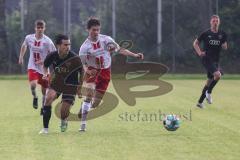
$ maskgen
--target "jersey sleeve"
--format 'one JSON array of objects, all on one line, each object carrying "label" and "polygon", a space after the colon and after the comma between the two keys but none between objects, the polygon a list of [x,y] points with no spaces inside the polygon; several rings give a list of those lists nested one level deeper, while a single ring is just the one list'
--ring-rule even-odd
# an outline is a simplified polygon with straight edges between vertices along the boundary
[{"label": "jersey sleeve", "polygon": [[51,41],[53,40],[49,40],[49,53],[56,51],[56,48],[53,42]]},{"label": "jersey sleeve", "polygon": [[53,60],[53,53],[49,54],[48,54],[45,59],[44,62],[44,67],[47,68],[52,64]]},{"label": "jersey sleeve", "polygon": [[28,46],[29,42],[29,38],[31,38],[27,35],[24,40],[23,43],[24,46]]},{"label": "jersey sleeve", "polygon": [[198,41],[200,42],[204,40],[206,35],[206,32],[204,32],[200,34],[197,38]]},{"label": "jersey sleeve", "polygon": [[106,43],[107,47],[109,44],[114,44],[115,46],[115,52],[118,52],[120,49],[120,47],[115,41],[112,37],[108,36],[106,36],[106,40],[105,38],[107,45]]}]

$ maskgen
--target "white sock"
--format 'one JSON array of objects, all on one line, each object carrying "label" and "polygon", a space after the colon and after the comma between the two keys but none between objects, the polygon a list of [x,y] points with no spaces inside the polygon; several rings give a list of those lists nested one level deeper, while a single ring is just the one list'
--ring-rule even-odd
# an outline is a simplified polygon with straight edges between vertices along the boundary
[{"label": "white sock", "polygon": [[90,102],[85,102],[85,100],[82,104],[82,113],[85,111],[89,111],[92,105],[92,103]]},{"label": "white sock", "polygon": [[87,115],[92,105],[91,102],[85,102],[85,100],[82,104],[82,115],[81,124],[86,124]]}]

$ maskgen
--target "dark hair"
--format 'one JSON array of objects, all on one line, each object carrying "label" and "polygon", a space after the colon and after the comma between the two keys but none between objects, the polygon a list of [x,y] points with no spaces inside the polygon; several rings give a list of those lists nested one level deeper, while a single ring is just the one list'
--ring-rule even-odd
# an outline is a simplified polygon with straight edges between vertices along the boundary
[{"label": "dark hair", "polygon": [[46,24],[44,20],[36,20],[35,23],[35,27],[40,26],[45,26]]},{"label": "dark hair", "polygon": [[59,34],[57,36],[56,34],[55,40],[55,44],[58,45],[62,44],[62,40],[69,40],[69,37],[67,35]]},{"label": "dark hair", "polygon": [[100,25],[100,20],[98,18],[94,17],[90,17],[88,20],[87,25],[87,29],[89,29],[93,26],[100,26],[101,24]]}]

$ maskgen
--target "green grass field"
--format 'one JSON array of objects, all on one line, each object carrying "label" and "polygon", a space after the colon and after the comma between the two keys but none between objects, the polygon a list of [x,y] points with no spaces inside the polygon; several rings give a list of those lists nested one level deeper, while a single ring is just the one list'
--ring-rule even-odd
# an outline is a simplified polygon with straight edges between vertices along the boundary
[{"label": "green grass field", "polygon": [[[78,133],[79,122],[69,122],[69,127],[66,133],[60,133],[59,124],[59,119],[53,114],[50,124],[50,135],[39,135],[38,133],[42,126],[42,120],[39,114],[39,110],[34,110],[31,105],[32,101],[30,91],[28,85],[27,80],[0,80],[1,97],[0,118],[1,129],[0,136],[0,160],[77,160],[81,159],[90,160],[95,160],[99,159],[104,160],[155,160],[164,159],[168,160],[172,159],[185,160],[238,160],[240,156],[240,107],[239,103],[240,87],[240,83],[239,78],[229,79],[223,79],[216,87],[213,94],[214,104],[210,105],[206,105],[206,109],[201,110],[195,107],[201,89],[204,83],[204,75],[199,78],[166,78],[166,81],[172,84],[174,88],[170,93],[158,97],[146,98],[138,98],[137,103],[135,107],[130,107],[120,99],[117,108],[111,112],[103,116],[88,122],[87,133]],[[168,132],[163,127],[162,122],[158,121],[144,121],[143,119],[130,121],[121,118],[125,113],[132,114],[137,114],[139,111],[143,114],[147,114],[158,113],[160,109],[162,113],[172,113],[184,115],[179,129],[175,132]],[[72,109],[73,114],[78,112],[80,106],[81,100],[77,100]],[[112,93],[116,93],[111,85],[108,91]],[[191,111],[191,120],[189,119]]]}]

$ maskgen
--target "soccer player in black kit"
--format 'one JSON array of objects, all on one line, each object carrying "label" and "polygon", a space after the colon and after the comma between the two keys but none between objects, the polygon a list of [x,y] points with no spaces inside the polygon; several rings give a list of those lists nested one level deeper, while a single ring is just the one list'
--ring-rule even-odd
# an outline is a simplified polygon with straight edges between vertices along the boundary
[{"label": "soccer player in black kit", "polygon": [[[207,75],[208,79],[202,91],[202,93],[197,104],[197,107],[202,108],[204,108],[203,102],[205,98],[209,104],[212,104],[212,99],[211,94],[213,89],[222,76],[222,73],[219,67],[219,62],[220,52],[222,48],[226,50],[228,46],[227,45],[227,36],[225,32],[221,30],[219,30],[220,20],[219,16],[214,14],[211,18],[210,22],[211,28],[204,32],[194,41],[193,46],[198,55],[202,58],[202,63],[205,68],[207,71]],[[203,48],[201,50],[200,46],[201,42],[203,44]]]},{"label": "soccer player in black kit", "polygon": [[74,102],[76,94],[81,95],[82,73],[82,65],[80,57],[71,51],[70,50],[70,44],[71,46],[70,39],[66,36],[60,34],[56,36],[56,40],[55,42],[57,47],[57,51],[53,52],[48,55],[44,61],[44,78],[48,80],[48,70],[51,66],[53,71],[50,75],[49,82],[50,80],[50,85],[46,93],[46,97],[43,109],[43,129],[38,133],[43,134],[48,134],[48,127],[51,116],[51,108],[52,102],[58,98],[62,94],[61,119],[61,132],[65,132],[67,128],[67,118],[69,115],[69,111],[71,106]]}]

